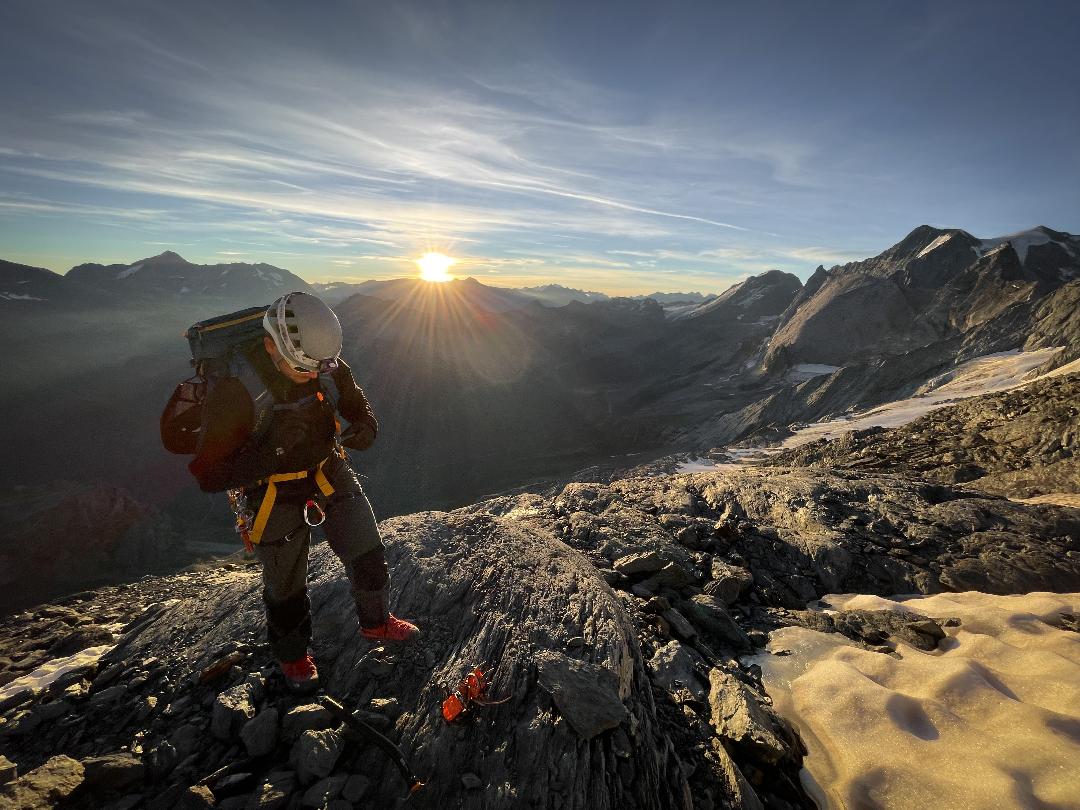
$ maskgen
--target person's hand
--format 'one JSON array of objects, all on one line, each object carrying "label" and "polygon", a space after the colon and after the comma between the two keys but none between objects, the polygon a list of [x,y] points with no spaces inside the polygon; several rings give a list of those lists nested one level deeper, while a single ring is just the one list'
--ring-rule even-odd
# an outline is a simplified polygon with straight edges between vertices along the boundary
[{"label": "person's hand", "polygon": [[365,421],[360,421],[352,424],[344,431],[341,437],[341,443],[346,447],[358,450],[366,450],[372,445],[376,437],[376,430],[374,426]]}]

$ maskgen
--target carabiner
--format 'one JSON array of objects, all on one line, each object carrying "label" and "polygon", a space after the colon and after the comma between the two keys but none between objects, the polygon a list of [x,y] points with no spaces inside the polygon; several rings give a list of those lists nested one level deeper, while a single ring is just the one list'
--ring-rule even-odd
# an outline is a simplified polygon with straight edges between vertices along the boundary
[{"label": "carabiner", "polygon": [[[304,522],[310,527],[315,527],[319,526],[324,522],[326,517],[325,512],[319,504],[314,499],[308,499],[305,504],[303,512]],[[317,516],[314,522],[311,518],[309,513],[313,507]]]}]

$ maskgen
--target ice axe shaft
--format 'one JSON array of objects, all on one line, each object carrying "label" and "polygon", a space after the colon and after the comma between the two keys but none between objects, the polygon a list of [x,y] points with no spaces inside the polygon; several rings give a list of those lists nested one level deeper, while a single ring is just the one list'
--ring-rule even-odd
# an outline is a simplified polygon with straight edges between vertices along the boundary
[{"label": "ice axe shaft", "polygon": [[329,696],[324,696],[320,699],[324,707],[339,721],[355,732],[369,739],[382,749],[394,763],[404,778],[408,786],[408,795],[412,795],[423,787],[424,783],[416,777],[400,749],[390,740],[369,724],[344,707],[341,703]]}]

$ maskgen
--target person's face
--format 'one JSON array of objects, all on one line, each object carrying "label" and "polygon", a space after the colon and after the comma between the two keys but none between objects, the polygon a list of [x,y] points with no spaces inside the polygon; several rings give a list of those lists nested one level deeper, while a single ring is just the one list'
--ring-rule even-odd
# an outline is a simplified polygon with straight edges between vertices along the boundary
[{"label": "person's face", "polygon": [[272,338],[268,336],[264,336],[264,345],[265,349],[270,356],[277,370],[293,382],[299,384],[315,379],[318,375],[317,371],[297,371],[278,350]]}]

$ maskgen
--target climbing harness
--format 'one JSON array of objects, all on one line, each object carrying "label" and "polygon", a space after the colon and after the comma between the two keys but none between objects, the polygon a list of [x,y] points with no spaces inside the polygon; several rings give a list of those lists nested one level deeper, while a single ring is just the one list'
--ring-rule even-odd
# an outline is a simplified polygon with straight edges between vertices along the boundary
[{"label": "climbing harness", "polygon": [[384,750],[397,767],[406,781],[408,789],[407,796],[411,796],[424,787],[424,784],[413,772],[401,750],[390,740],[361,718],[354,712],[348,710],[340,702],[328,695],[323,695],[320,699],[321,703],[334,717],[338,721],[357,734],[368,739]]},{"label": "climbing harness", "polygon": [[482,666],[475,666],[460,683],[457,689],[449,693],[447,697],[442,704],[442,714],[447,723],[451,723],[469,716],[473,706],[492,706],[501,704],[509,700],[510,696],[495,700],[483,700],[490,685],[490,671],[485,672]]}]

